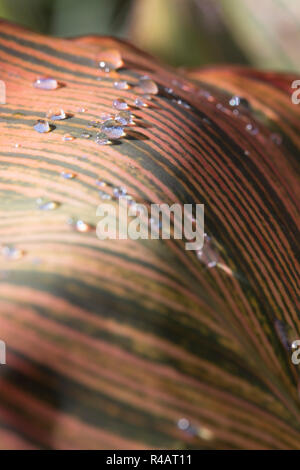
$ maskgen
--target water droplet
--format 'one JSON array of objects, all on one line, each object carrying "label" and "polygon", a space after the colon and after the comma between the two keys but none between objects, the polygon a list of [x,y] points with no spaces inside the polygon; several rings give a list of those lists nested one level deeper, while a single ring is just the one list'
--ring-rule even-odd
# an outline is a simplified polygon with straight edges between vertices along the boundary
[{"label": "water droplet", "polygon": [[128,109],[128,105],[124,99],[120,98],[113,100],[113,107],[118,110],[124,110]]},{"label": "water droplet", "polygon": [[179,429],[185,431],[189,429],[190,425],[190,424],[189,420],[185,418],[182,418],[178,420],[177,425]]},{"label": "water droplet", "polygon": [[225,108],[222,103],[217,103],[216,106],[216,108],[223,111]]},{"label": "water droplet", "polygon": [[108,73],[113,70],[117,70],[123,66],[123,61],[121,57],[121,55],[119,51],[115,49],[106,49],[99,54],[97,59],[99,64],[100,70],[105,72]]},{"label": "water droplet", "polygon": [[85,108],[80,108],[77,110],[80,114],[81,113],[87,112],[87,109]]},{"label": "water droplet", "polygon": [[64,134],[62,138],[63,141],[71,141],[75,140],[75,137],[73,135],[69,134]]},{"label": "water droplet", "polygon": [[83,233],[92,231],[94,228],[93,226],[87,223],[80,219],[75,219],[72,217],[71,217],[67,220],[67,224],[69,225],[75,230]]},{"label": "water droplet", "polygon": [[134,102],[134,105],[139,108],[147,107],[149,106],[147,102],[146,102],[144,97],[140,97],[142,98],[136,98]]},{"label": "water droplet", "polygon": [[107,193],[101,190],[99,192],[99,197],[100,195],[101,199],[106,200],[110,200],[111,198],[111,196]]},{"label": "water droplet", "polygon": [[121,90],[125,90],[129,89],[129,85],[127,81],[123,80],[119,80],[121,81],[115,81],[114,83],[114,87],[117,89]]},{"label": "water droplet", "polygon": [[127,193],[127,192],[126,188],[122,187],[117,187],[119,188],[114,188],[113,190],[113,194],[115,198],[119,199],[121,197],[126,195]]},{"label": "water droplet", "polygon": [[121,125],[125,126],[130,125],[134,123],[132,115],[130,111],[120,111],[115,117],[115,121],[119,122]]},{"label": "water droplet", "polygon": [[282,144],[282,140],[283,140],[281,135],[277,133],[273,133],[273,135],[272,133],[270,137],[272,141],[273,143],[274,141],[274,144],[278,145],[278,146]]},{"label": "water droplet", "polygon": [[287,351],[289,351],[294,348],[295,344],[294,343],[298,338],[298,336],[295,330],[289,324],[282,321],[277,318],[276,318],[274,322],[274,325],[279,338],[284,347]]},{"label": "water droplet", "polygon": [[96,185],[100,187],[104,187],[108,184],[106,182],[98,179],[96,181]]},{"label": "water droplet", "polygon": [[33,86],[36,88],[46,90],[52,90],[57,89],[59,85],[56,79],[55,79],[48,77],[40,77],[34,81]]},{"label": "water droplet", "polygon": [[44,120],[38,120],[36,124],[35,123],[34,128],[37,132],[42,133],[47,133],[51,131],[51,128],[48,121]]},{"label": "water droplet", "polygon": [[212,431],[206,427],[202,426],[196,426],[191,424],[189,420],[185,418],[180,418],[177,423],[177,426],[180,430],[185,432],[191,435],[191,436],[198,437],[201,439],[206,440],[208,441],[213,439],[214,435]]},{"label": "water droplet", "polygon": [[213,103],[216,101],[216,98],[207,91],[202,91],[204,92],[200,93],[208,102]]},{"label": "water droplet", "polygon": [[138,85],[138,86],[142,91],[143,93],[150,94],[157,94],[159,91],[157,84],[152,80],[147,77],[143,77],[139,80]]},{"label": "water droplet", "polygon": [[219,261],[219,255],[218,251],[214,245],[212,238],[205,234],[204,237],[204,243],[202,249],[198,251],[196,251],[196,254],[198,258],[206,267],[211,268],[216,267]]},{"label": "water droplet", "polygon": [[100,120],[102,121],[106,121],[114,118],[114,115],[110,113],[102,113],[100,116]]},{"label": "water droplet", "polygon": [[12,260],[18,260],[22,258],[24,256],[25,252],[22,250],[13,246],[6,245],[1,248],[1,252],[3,256],[7,259]]},{"label": "water droplet", "polygon": [[252,135],[257,135],[259,133],[259,129],[252,124],[250,123],[248,123],[245,128],[246,128],[247,131]]},{"label": "water droplet", "polygon": [[56,201],[45,201],[41,198],[40,197],[37,201],[38,207],[40,210],[47,211],[51,211],[57,209],[60,205],[60,203]]},{"label": "water droplet", "polygon": [[92,128],[92,127],[95,128],[99,127],[100,123],[100,121],[90,121],[90,122],[87,127]]},{"label": "water droplet", "polygon": [[124,131],[123,127],[120,123],[120,122],[113,120],[108,120],[103,123],[101,127],[102,132],[110,139],[118,139],[122,136],[124,135]]},{"label": "water droplet", "polygon": [[92,230],[92,226],[81,220],[77,220],[75,226],[76,230],[80,232],[87,232]]},{"label": "water droplet", "polygon": [[17,148],[21,147],[21,144],[17,143],[15,144],[15,148]]},{"label": "water droplet", "polygon": [[58,120],[62,120],[66,119],[67,116],[63,109],[59,108],[52,108],[54,109],[50,109],[47,114],[46,117],[52,120],[53,121]]},{"label": "water droplet", "polygon": [[250,151],[246,150],[245,149],[244,154],[245,156],[249,156],[250,155]]},{"label": "water droplet", "polygon": [[80,137],[82,138],[89,139],[92,135],[91,134],[87,132],[83,132]]},{"label": "water droplet", "polygon": [[214,438],[214,434],[211,430],[206,427],[201,426],[196,428],[196,432],[197,434],[201,439],[209,441],[213,439]]},{"label": "water droplet", "polygon": [[210,125],[208,126],[212,125],[212,124],[211,120],[205,117],[203,117],[202,120],[205,124]]},{"label": "water droplet", "polygon": [[98,134],[97,134],[95,142],[99,145],[110,145],[111,143],[111,141],[105,137],[102,136],[104,135],[100,133]]},{"label": "water droplet", "polygon": [[72,179],[76,178],[76,174],[71,172],[63,171],[62,170],[61,175],[64,179]]},{"label": "water droplet", "polygon": [[174,99],[173,101],[182,106],[186,108],[187,109],[191,109],[191,106],[186,102],[180,99]]},{"label": "water droplet", "polygon": [[190,92],[192,90],[191,86],[176,79],[173,79],[172,82],[173,85],[183,90]]}]

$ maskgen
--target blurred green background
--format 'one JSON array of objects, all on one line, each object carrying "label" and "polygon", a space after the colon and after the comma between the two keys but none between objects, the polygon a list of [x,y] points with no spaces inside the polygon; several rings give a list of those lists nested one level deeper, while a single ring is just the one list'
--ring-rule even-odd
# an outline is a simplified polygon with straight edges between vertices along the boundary
[{"label": "blurred green background", "polygon": [[94,33],[115,36],[128,39],[141,48],[176,66],[199,66],[220,63],[237,63],[281,70],[296,71],[300,69],[300,0],[0,0],[0,16],[29,27],[34,30],[48,34],[67,37]]}]

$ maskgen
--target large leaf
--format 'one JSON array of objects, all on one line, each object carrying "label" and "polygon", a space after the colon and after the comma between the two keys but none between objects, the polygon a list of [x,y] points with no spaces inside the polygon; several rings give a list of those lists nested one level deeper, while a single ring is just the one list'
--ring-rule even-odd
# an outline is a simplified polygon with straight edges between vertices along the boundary
[{"label": "large leaf", "polygon": [[[298,235],[297,180],[299,169],[299,108],[291,102],[289,83],[295,77],[228,68],[197,71],[182,76],[122,41],[98,37],[67,40],[44,37],[3,22],[0,28],[0,70],[7,89],[6,105],[1,106],[0,236],[2,245],[0,295],[0,338],[7,343],[7,364],[0,368],[0,448],[269,448],[299,448],[299,367],[291,363],[291,342],[299,337],[297,239]],[[208,269],[192,251],[186,251],[183,240],[98,240],[94,231],[76,232],[67,221],[71,216],[93,226],[97,225],[96,209],[101,200],[96,180],[106,180],[105,192],[122,185],[138,201],[162,203],[205,203],[205,230],[213,239],[220,258],[218,265]],[[81,138],[82,132],[96,133],[88,125],[105,112],[111,112],[113,99],[122,97],[132,104],[137,93],[132,89],[119,91],[112,84],[119,77],[133,84],[146,73],[160,86],[160,92],[147,108],[135,109],[136,123],[118,145],[98,146],[93,139]],[[118,48],[124,61],[124,68],[107,76],[101,75],[95,61],[106,47]],[[57,123],[51,133],[39,134],[32,127],[50,108],[59,106],[73,116]],[[38,90],[31,85],[40,75],[56,78],[63,86],[53,91]],[[61,204],[55,211],[40,211],[36,202],[38,197]],[[233,92],[249,99],[238,107],[228,104]],[[191,425],[185,432],[176,425],[179,419],[186,418]],[[68,180],[61,177],[62,170],[75,173],[78,177]],[[17,260],[8,259],[7,247],[15,247]],[[68,132],[77,138],[69,142],[61,139]]]}]

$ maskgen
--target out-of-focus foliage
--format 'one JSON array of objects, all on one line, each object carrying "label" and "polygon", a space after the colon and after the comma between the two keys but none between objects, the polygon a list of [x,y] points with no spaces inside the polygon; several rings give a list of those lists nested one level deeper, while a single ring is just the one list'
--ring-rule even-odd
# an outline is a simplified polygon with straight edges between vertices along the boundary
[{"label": "out-of-focus foliage", "polygon": [[17,23],[30,27],[35,30],[45,32],[49,32],[51,29],[51,24],[53,8],[53,1],[49,0],[0,0],[0,13],[1,17]]},{"label": "out-of-focus foliage", "polygon": [[230,62],[245,63],[245,58],[237,45],[232,41],[231,37],[222,20],[221,14],[217,4],[208,0],[197,1],[193,0],[184,1],[180,0],[140,0],[134,2],[129,27],[129,37],[144,50],[148,50],[166,61],[176,65],[200,65],[219,62]]},{"label": "out-of-focus foliage", "polygon": [[233,36],[245,52],[251,63],[261,67],[268,68],[290,70],[300,70],[300,0],[220,0],[224,19]]},{"label": "out-of-focus foliage", "polygon": [[61,36],[74,36],[95,33],[115,36],[131,40],[135,45],[153,54],[174,65],[184,65],[191,66],[215,63],[233,63],[250,64],[266,68],[299,70],[300,64],[300,4],[299,0],[117,0],[0,0],[0,16],[25,25],[44,33]]},{"label": "out-of-focus foliage", "polygon": [[130,14],[130,8],[131,0],[56,0],[53,14],[53,18],[51,26],[51,33],[60,36],[73,36],[93,33],[97,33],[105,35],[113,35],[118,37],[122,37],[126,36],[126,19]]}]

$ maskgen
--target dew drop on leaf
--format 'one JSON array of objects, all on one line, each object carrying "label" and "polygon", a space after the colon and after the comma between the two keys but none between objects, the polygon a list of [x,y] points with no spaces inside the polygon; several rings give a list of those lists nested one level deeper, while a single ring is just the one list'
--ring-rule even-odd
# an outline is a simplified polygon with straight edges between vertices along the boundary
[{"label": "dew drop on leaf", "polygon": [[213,240],[206,233],[204,236],[204,241],[202,249],[196,252],[197,257],[206,267],[211,268],[217,266],[220,257],[217,249],[214,245]]},{"label": "dew drop on leaf", "polygon": [[37,132],[42,133],[47,133],[51,131],[51,128],[48,121],[44,120],[38,120],[34,126],[34,128]]},{"label": "dew drop on leaf", "polygon": [[119,198],[126,195],[127,193],[127,192],[126,188],[122,187],[117,187],[119,188],[114,188],[113,190],[113,194],[116,199],[120,199]]},{"label": "dew drop on leaf", "polygon": [[81,138],[88,139],[91,137],[91,134],[87,132],[83,132],[80,136]]},{"label": "dew drop on leaf", "polygon": [[123,80],[119,80],[121,81],[115,81],[114,83],[114,87],[117,89],[121,90],[125,90],[129,89],[129,85],[127,81]]},{"label": "dew drop on leaf", "polygon": [[38,207],[40,210],[47,211],[51,211],[57,209],[60,205],[60,203],[56,201],[45,201],[42,199],[38,199],[37,201]]},{"label": "dew drop on leaf", "polygon": [[115,121],[119,122],[121,125],[125,126],[133,124],[133,119],[132,115],[130,111],[122,111],[115,115]]},{"label": "dew drop on leaf", "polygon": [[77,220],[76,224],[75,225],[76,230],[80,232],[87,232],[92,230],[92,227],[88,224],[85,222],[81,220]]},{"label": "dew drop on leaf", "polygon": [[111,143],[111,141],[105,137],[103,137],[103,134],[97,134],[95,142],[99,145],[110,145]]},{"label": "dew drop on leaf", "polygon": [[259,132],[258,128],[253,125],[254,124],[248,123],[245,128],[247,131],[248,132],[252,135],[257,135]]},{"label": "dew drop on leaf", "polygon": [[53,121],[58,120],[62,120],[66,119],[67,116],[63,109],[59,108],[53,108],[48,111],[46,116],[47,118],[52,120]]},{"label": "dew drop on leaf", "polygon": [[124,131],[123,126],[118,121],[114,120],[108,120],[103,123],[101,127],[102,132],[110,139],[119,139],[122,135],[123,137]]},{"label": "dew drop on leaf", "polygon": [[138,87],[142,90],[143,93],[150,94],[157,94],[159,90],[157,84],[152,80],[146,77],[142,77],[139,81],[138,83]]},{"label": "dew drop on leaf", "polygon": [[148,104],[144,98],[136,98],[134,102],[134,105],[139,108],[148,107]]},{"label": "dew drop on leaf", "polygon": [[63,171],[62,170],[61,175],[64,179],[72,179],[76,178],[76,174],[71,172]]},{"label": "dew drop on leaf", "polygon": [[69,134],[64,134],[62,138],[63,141],[71,141],[75,140],[75,137],[73,135]]},{"label": "dew drop on leaf", "polygon": [[100,120],[102,121],[106,121],[110,119],[113,119],[114,115],[111,113],[102,113],[100,116]]},{"label": "dew drop on leaf", "polygon": [[181,430],[185,431],[190,427],[190,423],[188,419],[184,418],[180,418],[177,423],[177,427]]},{"label": "dew drop on leaf", "polygon": [[89,232],[95,229],[94,228],[92,225],[91,225],[85,222],[81,219],[79,219],[69,218],[67,221],[68,225],[69,225],[76,231],[83,233]]},{"label": "dew drop on leaf", "polygon": [[24,256],[25,252],[22,250],[13,246],[7,245],[6,245],[1,248],[1,252],[4,257],[9,260],[18,260],[22,258]]},{"label": "dew drop on leaf", "polygon": [[105,187],[107,184],[105,181],[97,179],[96,181],[96,185],[100,187]]},{"label": "dew drop on leaf", "polygon": [[113,107],[118,110],[126,110],[128,109],[128,105],[125,100],[121,98],[118,98],[113,101]]},{"label": "dew drop on leaf", "polygon": [[270,137],[273,143],[279,146],[282,144],[282,140],[283,140],[281,135],[277,133],[272,133]]},{"label": "dew drop on leaf", "polygon": [[111,199],[111,195],[101,190],[99,192],[99,197],[100,195],[101,199],[105,200],[109,200]]},{"label": "dew drop on leaf", "polygon": [[57,89],[59,85],[56,79],[48,77],[40,77],[34,81],[33,86],[36,88],[44,90],[53,90]]},{"label": "dew drop on leaf", "polygon": [[97,58],[98,63],[101,71],[108,73],[113,70],[117,70],[123,66],[123,61],[121,55],[119,51],[115,49],[106,49],[99,54]]},{"label": "dew drop on leaf", "polygon": [[294,348],[295,344],[294,345],[294,341],[298,339],[298,335],[294,329],[287,323],[277,318],[274,321],[274,323],[275,329],[282,344],[287,351],[289,351]]}]

